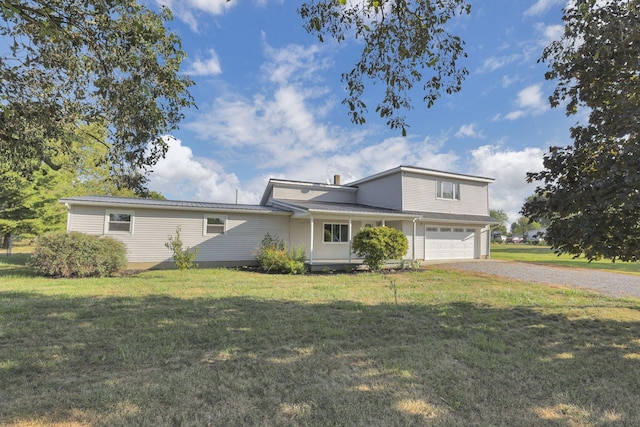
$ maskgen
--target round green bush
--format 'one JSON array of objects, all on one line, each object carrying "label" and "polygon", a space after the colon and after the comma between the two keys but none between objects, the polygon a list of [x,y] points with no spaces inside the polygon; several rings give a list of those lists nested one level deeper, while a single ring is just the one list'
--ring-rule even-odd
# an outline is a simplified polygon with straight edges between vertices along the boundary
[{"label": "round green bush", "polygon": [[30,260],[30,264],[38,274],[55,277],[91,277],[95,276],[102,277],[109,276],[126,268],[127,263],[126,252],[126,246],[121,242],[109,237],[102,237],[75,232],[66,233],[55,232],[42,235],[37,239],[35,248]]},{"label": "round green bush", "polygon": [[379,227],[365,228],[361,230],[354,236],[352,247],[357,256],[364,258],[363,262],[372,270],[380,270],[386,261],[401,258],[407,253],[408,247],[408,241],[406,235],[400,231],[391,227],[381,226]]}]

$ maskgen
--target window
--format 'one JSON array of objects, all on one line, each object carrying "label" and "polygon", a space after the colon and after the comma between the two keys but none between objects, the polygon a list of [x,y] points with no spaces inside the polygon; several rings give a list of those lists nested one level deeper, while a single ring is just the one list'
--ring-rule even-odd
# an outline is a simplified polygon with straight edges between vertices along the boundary
[{"label": "window", "polygon": [[441,199],[454,200],[460,200],[460,184],[454,182],[437,180],[437,198]]},{"label": "window", "polygon": [[133,212],[107,212],[106,217],[106,222],[105,233],[133,233]]},{"label": "window", "polygon": [[346,224],[324,224],[324,242],[349,242],[349,226]]},{"label": "window", "polygon": [[464,232],[464,229],[462,228],[455,228],[454,227],[453,232]]},{"label": "window", "polygon": [[468,228],[467,227],[466,232],[474,233],[475,231],[476,230],[472,228]]},{"label": "window", "polygon": [[204,235],[221,234],[226,234],[226,217],[222,216],[218,216],[206,215],[204,219]]},{"label": "window", "polygon": [[451,228],[440,228],[440,232],[450,232],[452,231]]},{"label": "window", "polygon": [[428,232],[438,232],[438,228],[436,227],[426,227],[425,231]]}]

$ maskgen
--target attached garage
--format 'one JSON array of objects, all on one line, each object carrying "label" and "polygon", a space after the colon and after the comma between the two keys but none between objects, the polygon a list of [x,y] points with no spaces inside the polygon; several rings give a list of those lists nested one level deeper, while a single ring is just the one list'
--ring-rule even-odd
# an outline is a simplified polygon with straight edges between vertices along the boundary
[{"label": "attached garage", "polygon": [[476,258],[476,229],[448,226],[431,227],[427,226],[425,229],[425,260],[450,259],[472,259]]}]

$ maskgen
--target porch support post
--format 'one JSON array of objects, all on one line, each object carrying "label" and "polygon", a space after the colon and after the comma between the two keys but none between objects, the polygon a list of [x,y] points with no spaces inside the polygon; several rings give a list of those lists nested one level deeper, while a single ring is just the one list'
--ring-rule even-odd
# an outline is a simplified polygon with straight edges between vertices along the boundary
[{"label": "porch support post", "polygon": [[416,260],[416,238],[417,218],[413,218],[413,222],[412,251],[412,261],[415,262]]},{"label": "porch support post", "polygon": [[349,218],[348,229],[349,242],[348,249],[349,252],[348,257],[348,262],[351,263],[352,261],[352,220],[353,219]]},{"label": "porch support post", "polygon": [[313,264],[314,244],[314,220],[313,216],[310,216],[310,239],[309,260],[309,264],[311,265]]}]

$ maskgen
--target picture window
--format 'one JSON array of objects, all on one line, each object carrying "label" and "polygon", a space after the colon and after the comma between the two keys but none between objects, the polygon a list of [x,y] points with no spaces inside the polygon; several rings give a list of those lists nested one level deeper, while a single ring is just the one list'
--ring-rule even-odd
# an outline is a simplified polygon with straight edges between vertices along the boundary
[{"label": "picture window", "polygon": [[324,224],[324,234],[323,241],[327,243],[331,242],[336,243],[343,243],[349,241],[349,226],[346,224]]}]

